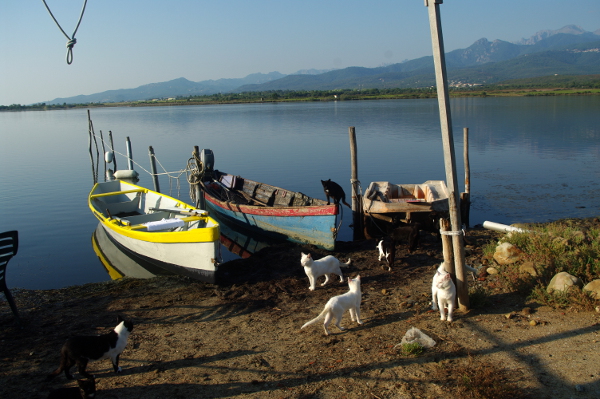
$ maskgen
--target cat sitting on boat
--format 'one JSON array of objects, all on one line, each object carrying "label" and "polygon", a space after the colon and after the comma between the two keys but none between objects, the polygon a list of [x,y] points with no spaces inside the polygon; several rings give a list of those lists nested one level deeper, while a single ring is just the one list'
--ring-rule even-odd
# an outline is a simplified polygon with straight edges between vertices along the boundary
[{"label": "cat sitting on boat", "polygon": [[106,334],[91,336],[75,336],[71,337],[66,341],[61,350],[61,358],[59,367],[52,373],[48,377],[49,380],[64,371],[65,375],[68,379],[74,379],[69,370],[76,364],[81,375],[89,379],[95,378],[85,370],[89,361],[100,360],[110,358],[112,362],[115,373],[120,373],[122,368],[118,366],[120,354],[126,346],[128,338],[133,328],[133,324],[131,320],[125,320],[119,315],[117,319],[118,324],[113,331]]},{"label": "cat sitting on boat", "polygon": [[318,260],[313,259],[310,253],[305,254],[302,251],[301,256],[301,264],[304,268],[306,274],[309,279],[309,288],[312,292],[316,287],[316,282],[318,278],[324,275],[326,280],[320,285],[323,286],[329,282],[329,274],[335,274],[340,276],[340,282],[344,281],[342,272],[340,266],[346,267],[351,264],[351,258],[345,263],[340,262],[338,259],[331,255],[326,256]]},{"label": "cat sitting on boat", "polygon": [[78,387],[59,388],[51,391],[47,397],[47,399],[90,399],[95,397],[96,390],[95,381],[94,379],[77,379]]},{"label": "cat sitting on boat", "polygon": [[352,321],[355,321],[362,326],[363,323],[360,319],[361,289],[360,284],[360,275],[358,275],[355,279],[348,278],[349,291],[344,294],[332,297],[326,304],[322,312],[315,318],[304,324],[301,328],[302,329],[315,323],[324,318],[323,326],[324,324],[325,335],[329,335],[328,326],[334,317],[336,320],[335,325],[342,331],[346,331],[340,324],[343,314],[349,310]]},{"label": "cat sitting on boat", "polygon": [[342,187],[338,184],[329,179],[325,181],[321,180],[326,197],[327,197],[328,205],[330,204],[330,196],[332,200],[333,198],[334,203],[339,205],[340,201],[350,208],[352,207],[345,201],[345,193]]}]

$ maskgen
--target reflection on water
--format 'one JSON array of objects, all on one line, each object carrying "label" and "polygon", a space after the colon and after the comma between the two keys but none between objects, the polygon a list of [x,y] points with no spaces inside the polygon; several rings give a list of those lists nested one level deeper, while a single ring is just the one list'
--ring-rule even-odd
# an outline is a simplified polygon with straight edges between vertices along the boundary
[{"label": "reflection on water", "polygon": [[216,220],[219,222],[221,236],[220,239],[223,251],[222,250],[223,261],[227,261],[239,258],[247,258],[262,249],[275,244],[284,242],[270,237],[266,237],[259,234],[254,231],[250,232],[221,218],[211,215]]},{"label": "reflection on water", "polygon": [[[125,277],[145,279],[163,275],[173,275],[170,266],[158,261],[152,262],[148,259],[140,256],[112,240],[100,223],[92,235],[92,246],[98,258],[112,280],[116,280]],[[280,242],[274,239],[261,236],[253,232],[247,232],[237,226],[215,218],[219,223],[220,230],[221,256],[223,262],[241,258],[245,259],[262,249]]]},{"label": "reflection on water", "polygon": [[146,260],[112,240],[103,228],[100,222],[92,235],[92,246],[101,263],[108,273],[111,279],[116,280],[125,277],[144,279],[150,278],[162,275],[171,275],[172,273]]}]

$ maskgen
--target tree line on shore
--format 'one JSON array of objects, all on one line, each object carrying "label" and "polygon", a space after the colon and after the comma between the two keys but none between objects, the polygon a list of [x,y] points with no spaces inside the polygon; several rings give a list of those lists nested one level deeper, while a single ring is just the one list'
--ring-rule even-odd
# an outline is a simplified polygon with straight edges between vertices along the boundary
[{"label": "tree line on shore", "polygon": [[[51,104],[39,103],[28,105],[14,104],[6,106],[0,104],[0,111],[30,111],[67,109],[89,107],[143,106],[162,105],[189,105],[268,102],[311,101],[335,101],[385,99],[405,99],[434,98],[438,95],[434,86],[425,88],[388,88],[384,89],[372,88],[325,90],[304,90],[300,91],[284,90],[263,91],[234,93],[222,93],[130,102],[112,103]],[[490,85],[470,85],[460,84],[454,85],[451,81],[449,91],[451,96],[457,97],[480,96],[541,96],[564,95],[600,95],[600,75],[588,75],[586,76],[553,76],[538,78],[522,79]]]}]

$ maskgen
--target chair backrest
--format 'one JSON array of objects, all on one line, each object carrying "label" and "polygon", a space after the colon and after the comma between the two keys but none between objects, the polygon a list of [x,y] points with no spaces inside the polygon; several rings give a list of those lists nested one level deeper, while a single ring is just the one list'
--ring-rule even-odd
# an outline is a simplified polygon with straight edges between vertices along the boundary
[{"label": "chair backrest", "polygon": [[0,233],[0,281],[3,281],[5,278],[5,272],[8,262],[11,258],[17,254],[18,250],[18,231],[14,230],[15,231],[11,231]]}]

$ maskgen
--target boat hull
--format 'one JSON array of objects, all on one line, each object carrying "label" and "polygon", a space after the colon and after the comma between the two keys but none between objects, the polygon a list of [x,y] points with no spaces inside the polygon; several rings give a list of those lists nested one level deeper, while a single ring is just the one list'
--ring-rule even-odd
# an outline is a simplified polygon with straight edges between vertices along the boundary
[{"label": "boat hull", "polygon": [[225,218],[229,221],[235,223],[244,228],[251,229],[275,239],[285,240],[297,243],[313,245],[328,250],[334,250],[336,233],[335,229],[336,215],[323,210],[323,214],[311,214],[302,209],[272,209],[268,213],[262,209],[222,202],[205,194],[206,207],[210,212],[214,212],[218,218]]},{"label": "boat hull", "polygon": [[381,215],[390,214],[394,214],[403,217],[409,221],[415,217],[422,217],[424,213],[438,212],[443,213],[448,212],[448,192],[444,181],[427,181],[422,184],[391,184],[387,182],[372,182],[366,192],[363,198],[363,206],[365,214]]},{"label": "boat hull", "polygon": [[220,249],[219,238],[219,224],[203,210],[199,210],[171,197],[122,181],[112,181],[96,184],[90,193],[88,201],[90,208],[111,240],[141,258],[171,272],[184,275],[207,282],[214,282],[217,269]]},{"label": "boat hull", "polygon": [[146,261],[154,264],[166,270],[176,274],[182,275],[206,282],[213,283],[216,281],[217,265],[215,253],[218,253],[220,242],[188,243],[156,243],[137,240],[119,234],[110,229],[105,229],[110,238],[120,245],[127,249]]},{"label": "boat hull", "polygon": [[[325,201],[307,197],[303,194],[292,192],[276,187],[237,177],[237,189],[232,185],[229,189],[224,189],[222,184],[215,183],[205,184],[203,192],[206,209],[218,219],[224,219],[245,229],[255,231],[265,236],[280,240],[312,245],[328,250],[334,250],[337,233],[336,222],[338,211],[338,206],[334,204],[329,204]],[[234,190],[238,193],[245,192],[246,198],[257,199],[256,192],[268,193],[261,198],[264,204],[287,202],[287,206],[281,206],[243,204],[230,199],[224,200],[217,197],[217,193],[231,194]],[[295,198],[302,198],[302,201],[311,205],[292,206]],[[252,187],[251,194],[246,193],[248,187]],[[221,180],[225,177],[232,177],[222,173]]]}]

